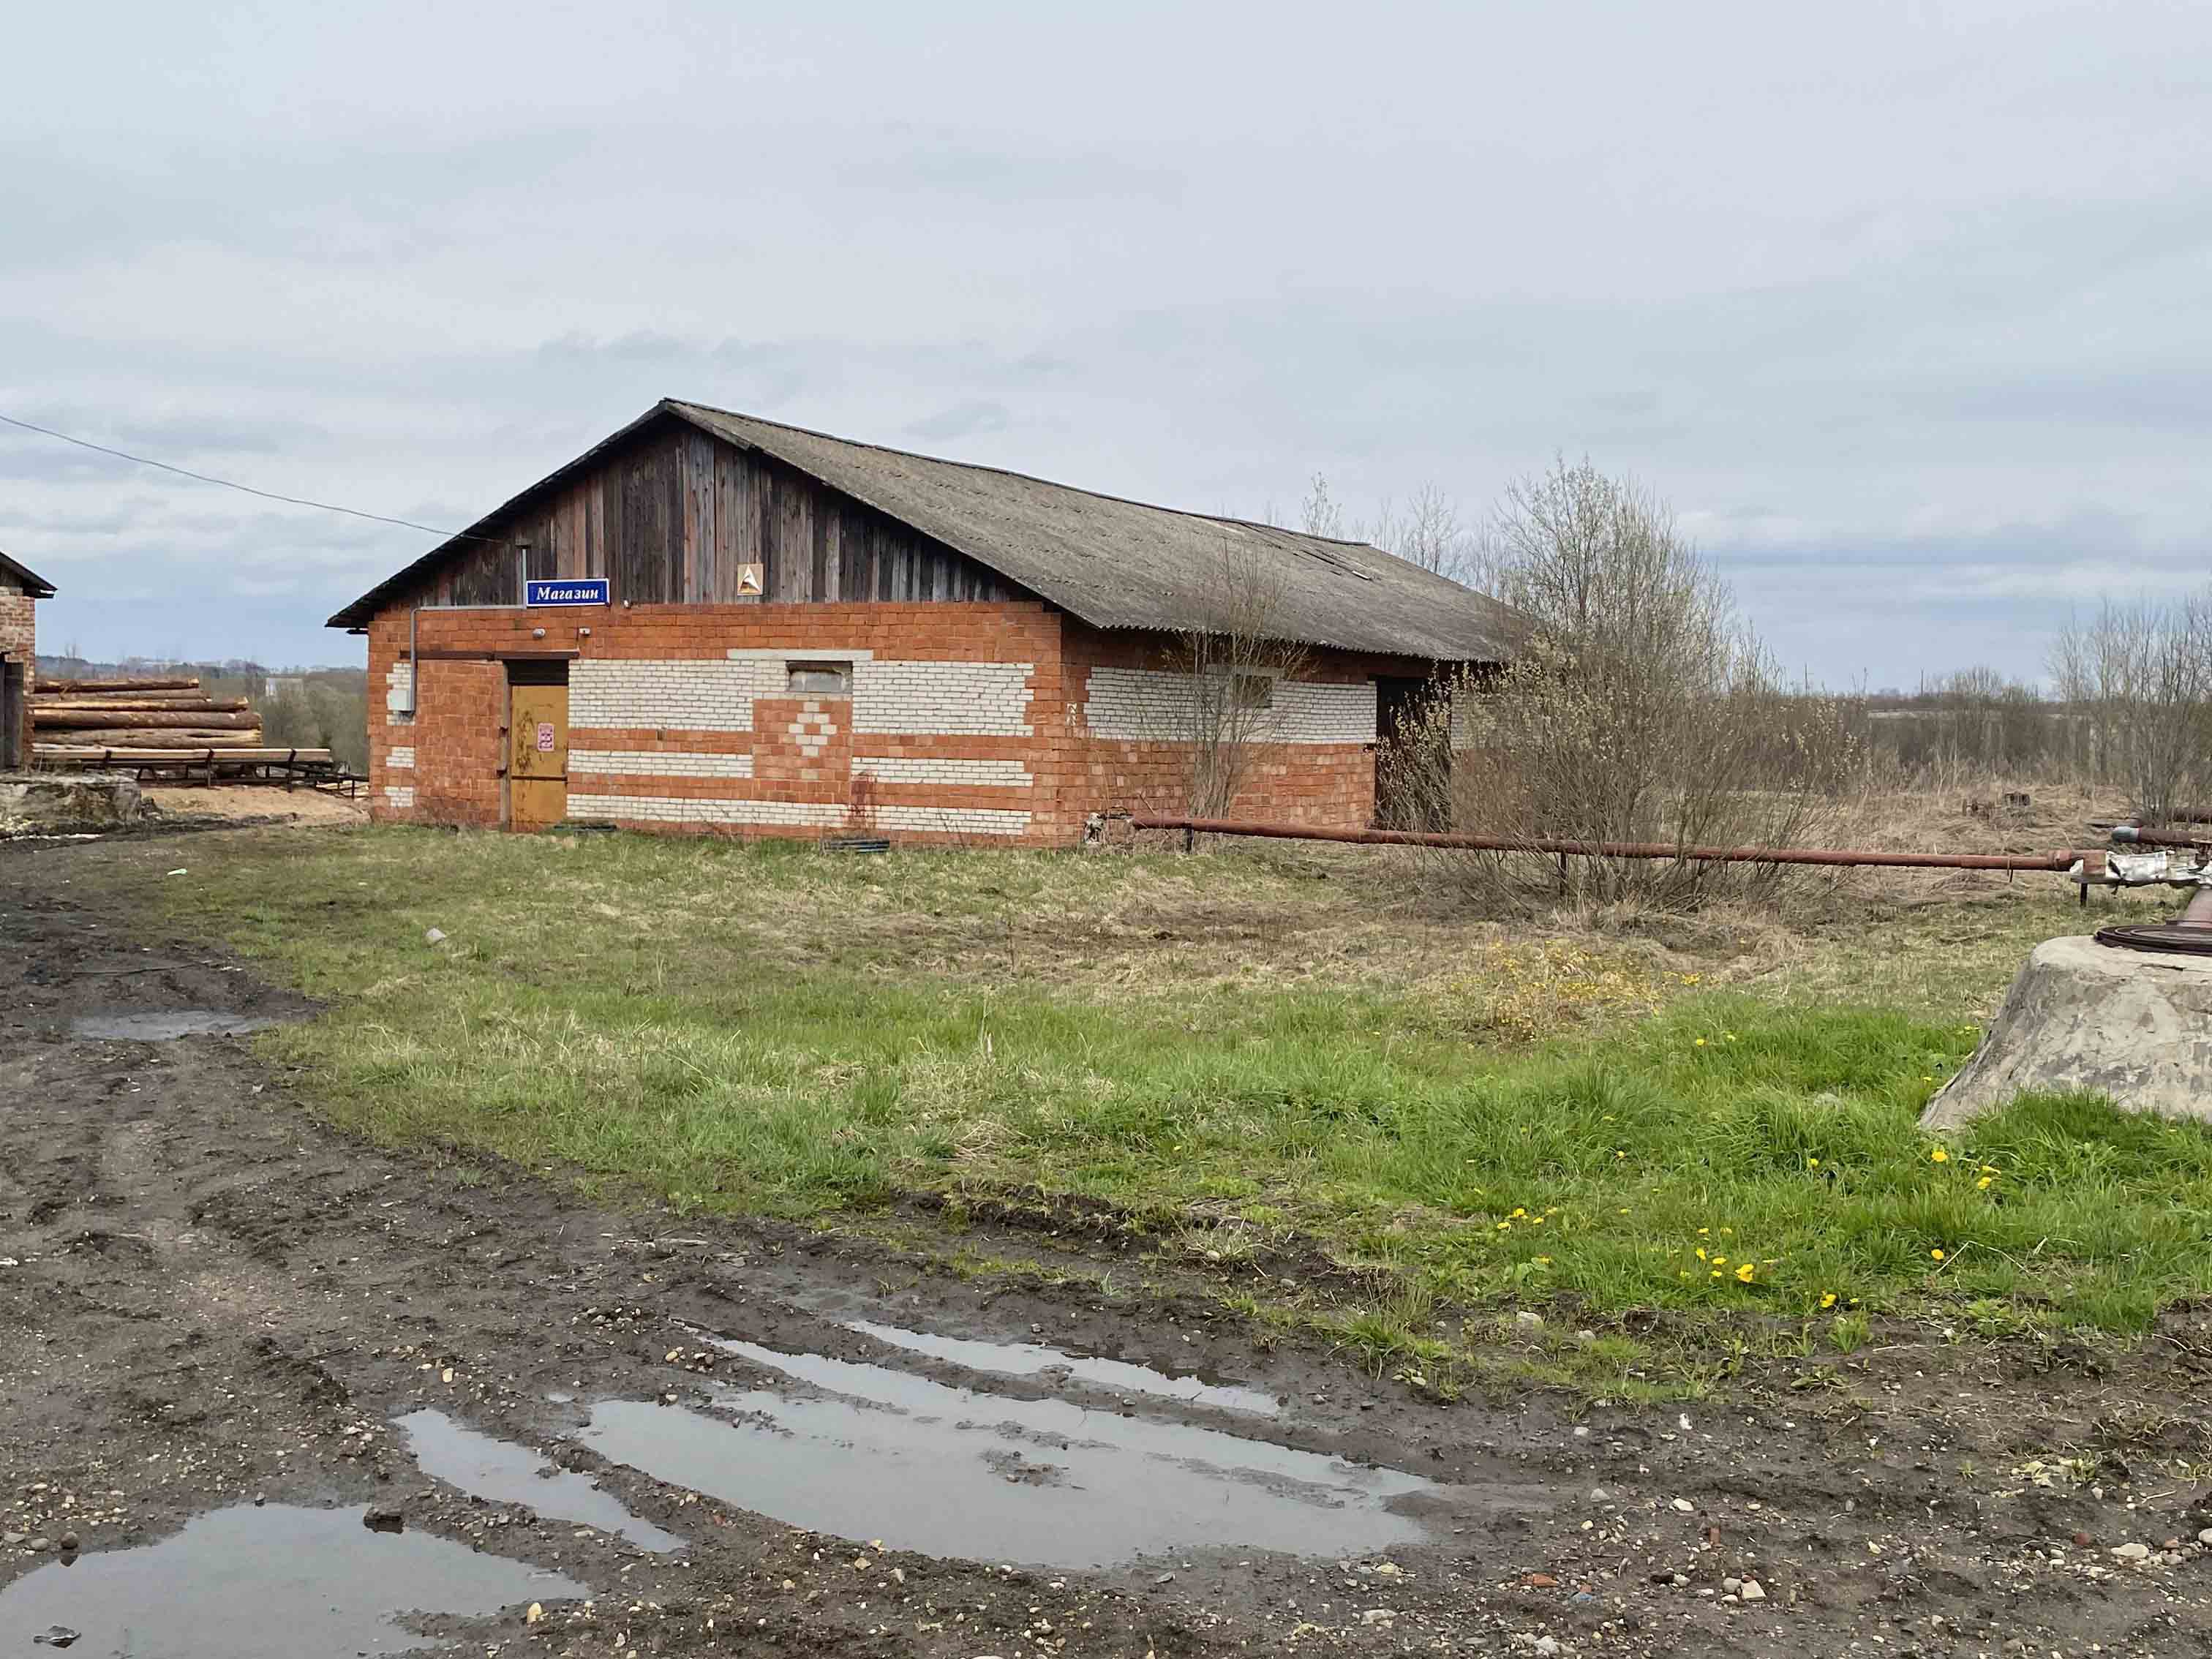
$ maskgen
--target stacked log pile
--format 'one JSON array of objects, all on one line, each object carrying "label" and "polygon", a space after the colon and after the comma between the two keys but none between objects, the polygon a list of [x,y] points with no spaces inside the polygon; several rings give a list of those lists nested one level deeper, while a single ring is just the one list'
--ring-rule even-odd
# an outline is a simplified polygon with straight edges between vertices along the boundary
[{"label": "stacked log pile", "polygon": [[41,681],[30,698],[34,761],[69,762],[81,756],[113,750],[150,751],[258,750],[264,744],[259,717],[244,699],[208,697],[197,678],[169,679]]}]

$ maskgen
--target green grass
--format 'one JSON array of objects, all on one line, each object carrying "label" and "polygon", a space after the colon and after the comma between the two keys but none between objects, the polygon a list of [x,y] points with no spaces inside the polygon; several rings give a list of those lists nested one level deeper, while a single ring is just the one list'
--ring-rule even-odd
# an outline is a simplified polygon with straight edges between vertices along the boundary
[{"label": "green grass", "polygon": [[[1377,1366],[1419,1376],[1441,1353],[1437,1310],[1566,1305],[1595,1320],[1637,1307],[1675,1310],[1716,1333],[1764,1314],[1771,1341],[1862,1343],[1869,1313],[1934,1314],[1992,1331],[2046,1324],[2138,1332],[2163,1302],[2212,1291],[2212,1136],[2077,1098],[2028,1099],[1942,1147],[1915,1121],[2033,940],[2078,925],[2057,888],[1933,905],[1749,957],[1723,927],[1703,958],[1578,935],[1563,958],[1609,968],[1543,972],[1543,1006],[1575,1025],[1547,1041],[1502,1038],[1483,980],[1532,959],[1489,925],[1431,915],[1393,896],[1377,866],[1255,855],[901,854],[845,860],[805,848],[599,837],[528,839],[383,830],[210,836],[158,890],[181,926],[223,940],[331,1006],[321,1019],[265,1036],[320,1111],[380,1140],[480,1151],[702,1210],[807,1218],[873,1212],[904,1194],[1080,1195],[1120,1206],[1175,1261],[1237,1275],[1245,1264],[1363,1287],[1328,1316]],[[1531,1357],[1561,1375],[1634,1381],[1634,1350],[1607,1338]]]}]

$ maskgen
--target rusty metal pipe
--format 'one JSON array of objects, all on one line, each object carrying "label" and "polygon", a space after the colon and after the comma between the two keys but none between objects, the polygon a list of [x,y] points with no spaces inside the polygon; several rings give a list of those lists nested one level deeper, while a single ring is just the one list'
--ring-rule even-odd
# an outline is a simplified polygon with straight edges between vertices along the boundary
[{"label": "rusty metal pipe", "polygon": [[1606,842],[1547,838],[1510,838],[1431,832],[1340,829],[1227,820],[1139,816],[1130,819],[1133,829],[1179,830],[1188,836],[1203,834],[1361,844],[1420,846],[1446,849],[1615,858],[1828,866],[2064,872],[2083,856],[2074,850],[2027,854],[1958,854],[1794,848],[1714,847],[1652,842]]}]

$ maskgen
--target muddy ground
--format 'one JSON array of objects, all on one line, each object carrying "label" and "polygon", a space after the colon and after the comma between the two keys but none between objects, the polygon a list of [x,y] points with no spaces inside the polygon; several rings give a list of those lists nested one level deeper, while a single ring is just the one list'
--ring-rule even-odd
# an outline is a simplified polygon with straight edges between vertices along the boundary
[{"label": "muddy ground", "polygon": [[[81,1656],[397,1651],[420,1641],[383,1616],[488,1654],[952,1654],[1516,1651],[1576,1654],[2201,1654],[2212,1650],[2211,1465],[2199,1400],[2212,1368],[2212,1322],[2185,1310],[2136,1352],[2001,1346],[1899,1331],[1850,1359],[1754,1369],[1718,1401],[1643,1410],[1540,1395],[1429,1402],[1321,1347],[1263,1342],[1191,1288],[1134,1301],[962,1275],[864,1238],[587,1208],[559,1187],[463,1158],[391,1155],[324,1128],[239,1035],[154,1042],[78,1034],[74,1021],[203,1011],[246,1020],[311,1018],[308,1006],[212,951],[166,938],[143,899],[167,860],[146,842],[0,847],[0,1656],[60,1625]],[[932,1357],[849,1328],[851,1321],[1148,1364],[1281,1401],[1265,1416],[1250,1394],[1170,1398],[1133,1373],[994,1375],[988,1349]],[[507,1443],[525,1472],[487,1500],[424,1471],[394,1419],[427,1408]],[[1065,1267],[1068,1241],[1006,1231],[989,1248]],[[1119,1285],[1174,1274],[1098,1244]]]}]

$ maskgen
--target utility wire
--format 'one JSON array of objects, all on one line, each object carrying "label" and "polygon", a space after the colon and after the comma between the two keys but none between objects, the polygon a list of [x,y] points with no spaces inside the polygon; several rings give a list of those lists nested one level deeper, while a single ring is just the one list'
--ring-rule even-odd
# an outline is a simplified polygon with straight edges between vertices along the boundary
[{"label": "utility wire", "polygon": [[0,413],[1,422],[139,465],[152,467],[191,479],[236,490],[271,501],[324,510],[376,522],[412,529],[448,538],[463,538],[504,544],[506,538],[485,537],[447,530],[327,502],[272,492],[125,452]]}]

